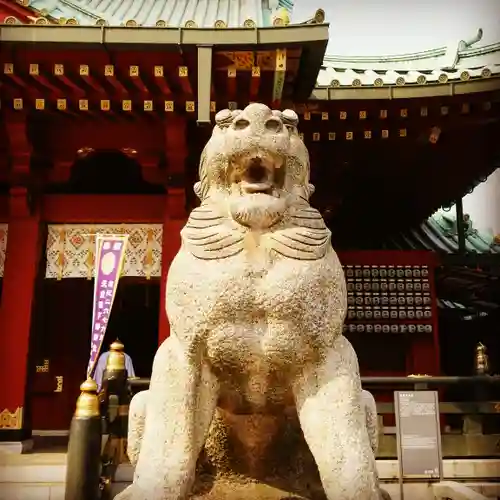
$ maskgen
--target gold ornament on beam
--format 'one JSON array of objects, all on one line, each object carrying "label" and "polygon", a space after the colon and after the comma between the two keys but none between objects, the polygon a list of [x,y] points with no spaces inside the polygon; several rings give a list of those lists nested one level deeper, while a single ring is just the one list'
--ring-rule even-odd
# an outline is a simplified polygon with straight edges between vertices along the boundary
[{"label": "gold ornament on beam", "polygon": [[15,98],[13,101],[13,108],[16,110],[22,110],[24,106],[22,98]]},{"label": "gold ornament on beam", "polygon": [[348,131],[347,133],[346,131],[346,140],[353,140],[353,133],[352,131]]},{"label": "gold ornament on beam", "polygon": [[135,65],[131,65],[129,68],[129,76],[132,77],[139,77],[139,66]]},{"label": "gold ornament on beam", "polygon": [[314,132],[312,137],[314,142],[316,142],[320,141],[320,133],[318,132]]},{"label": "gold ornament on beam", "polygon": [[88,101],[87,99],[80,99],[79,102],[79,109],[82,111],[88,111],[89,108]]},{"label": "gold ornament on beam", "polygon": [[165,100],[165,112],[173,112],[174,110],[174,101]]},{"label": "gold ornament on beam", "polygon": [[407,129],[403,128],[399,130],[399,137],[407,137]]},{"label": "gold ornament on beam", "polygon": [[215,101],[211,101],[210,104],[210,112],[212,113],[216,113],[216,103]]},{"label": "gold ornament on beam", "polygon": [[321,118],[323,121],[327,121],[329,119],[329,115],[328,112],[322,112],[321,114]]},{"label": "gold ornament on beam", "polygon": [[331,141],[335,141],[336,139],[336,133],[334,132],[329,132],[328,136],[328,140]]},{"label": "gold ornament on beam", "polygon": [[38,110],[44,110],[45,108],[45,99],[41,99],[37,98],[35,101],[35,109]]},{"label": "gold ornament on beam", "polygon": [[100,103],[100,109],[103,111],[110,111],[110,100],[101,100]]},{"label": "gold ornament on beam", "polygon": [[379,113],[379,118],[382,119],[386,119],[388,117],[388,113],[387,109],[381,109]]},{"label": "gold ornament on beam", "polygon": [[195,110],[195,102],[193,101],[187,101],[186,104],[186,112],[194,112]]},{"label": "gold ornament on beam", "polygon": [[370,139],[372,138],[372,134],[371,130],[365,130],[364,133],[364,138],[366,139]]},{"label": "gold ornament on beam", "polygon": [[65,111],[67,108],[67,103],[66,99],[57,99],[56,105],[58,110],[63,111]]},{"label": "gold ornament on beam", "polygon": [[114,66],[112,65],[105,65],[104,71],[104,75],[107,76],[111,77],[114,76]]},{"label": "gold ornament on beam", "polygon": [[428,116],[428,108],[424,106],[420,108],[420,115],[421,117],[425,117]]},{"label": "gold ornament on beam", "polygon": [[400,111],[400,117],[405,118],[409,117],[408,116],[408,109],[406,108],[402,108]]},{"label": "gold ornament on beam", "polygon": [[360,110],[359,113],[359,119],[361,120],[365,120],[367,118],[367,114],[366,110]]},{"label": "gold ornament on beam", "polygon": [[29,65],[29,74],[32,76],[38,76],[39,74],[39,65],[34,63]]},{"label": "gold ornament on beam", "polygon": [[144,111],[151,112],[153,111],[153,101],[151,100],[144,100],[143,107],[144,105]]},{"label": "gold ornament on beam", "polygon": [[449,114],[449,107],[447,106],[441,106],[440,113],[441,111],[441,115],[445,116]]},{"label": "gold ornament on beam", "polygon": [[129,112],[132,111],[132,101],[130,100],[122,100],[122,110],[125,111]]},{"label": "gold ornament on beam", "polygon": [[309,111],[305,111],[303,116],[304,120],[309,121],[311,118],[311,113]]},{"label": "gold ornament on beam", "polygon": [[9,74],[14,74],[14,64],[12,63],[4,63],[4,71],[3,69],[4,74],[8,75]]},{"label": "gold ornament on beam", "polygon": [[387,129],[383,129],[381,132],[381,136],[383,139],[387,139],[389,136],[389,130]]},{"label": "gold ornament on beam", "polygon": [[339,119],[342,120],[346,120],[347,118],[347,112],[345,111],[340,111],[339,115]]}]

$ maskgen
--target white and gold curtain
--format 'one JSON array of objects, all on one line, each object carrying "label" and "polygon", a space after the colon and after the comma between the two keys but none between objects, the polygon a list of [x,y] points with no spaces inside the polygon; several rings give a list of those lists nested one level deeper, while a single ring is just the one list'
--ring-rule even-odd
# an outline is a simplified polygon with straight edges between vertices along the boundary
[{"label": "white and gold curtain", "polygon": [[105,225],[73,224],[75,225],[49,225],[48,232],[46,257],[47,261],[45,277],[54,279],[73,278],[92,278],[94,273],[95,247],[95,237],[99,234],[116,235],[129,234],[124,266],[123,276],[130,276],[151,278],[161,276],[162,242],[162,224],[127,224]]},{"label": "white and gold curtain", "polygon": [[4,223],[0,223],[0,277],[3,277],[7,245],[8,231],[8,224]]}]

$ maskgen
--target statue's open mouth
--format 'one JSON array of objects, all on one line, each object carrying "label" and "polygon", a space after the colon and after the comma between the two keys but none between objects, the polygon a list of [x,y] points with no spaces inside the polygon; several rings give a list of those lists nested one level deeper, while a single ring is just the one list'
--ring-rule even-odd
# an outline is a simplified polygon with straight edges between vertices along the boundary
[{"label": "statue's open mouth", "polygon": [[264,194],[272,196],[276,196],[275,189],[281,187],[282,169],[282,161],[274,155],[264,153],[262,154],[248,155],[239,158],[232,163],[233,167],[230,177],[231,185],[239,189],[240,194]]}]

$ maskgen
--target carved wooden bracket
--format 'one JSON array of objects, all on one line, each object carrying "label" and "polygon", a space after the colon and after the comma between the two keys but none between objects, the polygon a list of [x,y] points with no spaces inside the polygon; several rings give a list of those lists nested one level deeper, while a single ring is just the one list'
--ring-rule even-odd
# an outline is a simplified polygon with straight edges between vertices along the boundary
[{"label": "carved wooden bracket", "polygon": [[9,204],[9,209],[11,217],[17,218],[28,217],[33,214],[33,200],[31,194],[27,188],[22,186],[17,187],[13,187],[10,189]]}]

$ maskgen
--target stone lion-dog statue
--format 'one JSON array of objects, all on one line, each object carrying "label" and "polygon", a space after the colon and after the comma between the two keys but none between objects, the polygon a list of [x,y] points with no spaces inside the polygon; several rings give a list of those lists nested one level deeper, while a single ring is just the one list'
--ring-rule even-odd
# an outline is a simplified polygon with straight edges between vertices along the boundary
[{"label": "stone lion-dog statue", "polygon": [[130,403],[129,456],[136,468],[133,483],[115,498],[121,500],[183,500],[191,497],[198,461],[208,441],[217,441],[220,436],[213,429],[214,416],[223,412],[229,425],[242,415],[264,424],[253,431],[253,441],[265,441],[274,430],[264,422],[293,409],[320,476],[321,497],[330,500],[379,500],[376,465],[365,422],[357,356],[342,331],[346,310],[346,288],[342,267],[331,245],[331,235],[319,212],[308,204],[314,189],[310,182],[309,154],[297,130],[298,118],[294,110],[276,111],[255,102],[243,110],[218,112],[213,132],[200,158],[200,180],[194,187],[202,205],[193,210],[181,234],[183,243],[168,272],[166,305],[172,334],[159,348],[155,356],[149,390],[137,394]]}]

